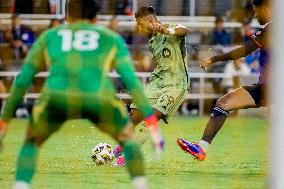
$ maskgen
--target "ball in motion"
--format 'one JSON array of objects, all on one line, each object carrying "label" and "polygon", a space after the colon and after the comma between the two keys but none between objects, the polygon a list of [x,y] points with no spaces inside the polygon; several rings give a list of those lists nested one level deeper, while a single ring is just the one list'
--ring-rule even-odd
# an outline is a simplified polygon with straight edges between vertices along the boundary
[{"label": "ball in motion", "polygon": [[104,143],[99,143],[93,148],[92,153],[92,158],[96,165],[101,165],[110,164],[113,160],[115,156],[114,155],[113,150],[110,144]]}]

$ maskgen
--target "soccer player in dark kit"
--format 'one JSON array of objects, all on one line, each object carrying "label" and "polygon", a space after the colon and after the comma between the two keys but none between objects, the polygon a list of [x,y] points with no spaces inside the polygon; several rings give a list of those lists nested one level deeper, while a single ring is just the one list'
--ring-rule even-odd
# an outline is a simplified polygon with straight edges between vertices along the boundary
[{"label": "soccer player in dark kit", "polygon": [[250,86],[243,86],[219,98],[216,104],[204,131],[202,139],[198,142],[193,142],[191,143],[183,139],[179,138],[177,140],[178,145],[186,152],[192,155],[199,160],[204,160],[206,157],[206,153],[210,144],[218,132],[224,124],[228,116],[230,111],[235,110],[249,108],[256,108],[267,105],[267,92],[269,60],[269,51],[270,47],[269,32],[272,14],[269,5],[269,0],[253,0],[253,7],[255,14],[255,16],[263,27],[258,30],[245,45],[228,53],[206,59],[200,62],[200,66],[207,71],[207,67],[216,62],[221,61],[235,60],[245,56],[258,49],[260,49],[260,55],[259,60],[261,68],[259,82]]}]

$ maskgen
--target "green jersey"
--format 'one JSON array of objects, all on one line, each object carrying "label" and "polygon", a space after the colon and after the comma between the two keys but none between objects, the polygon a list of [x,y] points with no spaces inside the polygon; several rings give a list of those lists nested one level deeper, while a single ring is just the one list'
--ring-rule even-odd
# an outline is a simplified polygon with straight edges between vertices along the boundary
[{"label": "green jersey", "polygon": [[13,115],[15,110],[19,105],[28,87],[32,82],[34,76],[45,68],[49,68],[49,75],[43,88],[41,98],[47,95],[55,100],[57,98],[60,103],[61,96],[65,102],[73,104],[80,104],[81,97],[87,97],[84,99],[89,99],[96,98],[96,100],[115,97],[115,91],[111,81],[106,74],[113,68],[121,75],[122,81],[130,92],[135,102],[140,108],[145,116],[152,114],[152,109],[144,94],[142,85],[135,75],[134,69],[125,43],[122,38],[105,27],[84,22],[78,22],[70,25],[63,25],[45,32],[37,40],[28,54],[25,60],[20,73],[14,83],[3,114],[3,119],[6,121],[10,120]]},{"label": "green jersey", "polygon": [[156,65],[156,67],[151,75],[150,81],[154,82],[159,87],[183,87],[187,89],[189,86],[188,69],[186,49],[185,42],[185,36],[181,36],[159,34],[151,38],[149,42],[150,49],[153,54],[153,61]]}]

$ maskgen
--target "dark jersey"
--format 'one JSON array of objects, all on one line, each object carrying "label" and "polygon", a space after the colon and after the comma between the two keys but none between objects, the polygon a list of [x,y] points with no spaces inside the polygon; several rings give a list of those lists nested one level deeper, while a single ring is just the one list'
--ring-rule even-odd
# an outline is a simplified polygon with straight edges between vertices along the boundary
[{"label": "dark jersey", "polygon": [[269,81],[266,80],[268,79],[267,76],[269,64],[269,35],[268,33],[270,22],[269,22],[259,29],[255,34],[251,36],[251,38],[254,42],[260,49],[260,53],[259,60],[260,70],[259,83],[261,84],[265,84]]}]

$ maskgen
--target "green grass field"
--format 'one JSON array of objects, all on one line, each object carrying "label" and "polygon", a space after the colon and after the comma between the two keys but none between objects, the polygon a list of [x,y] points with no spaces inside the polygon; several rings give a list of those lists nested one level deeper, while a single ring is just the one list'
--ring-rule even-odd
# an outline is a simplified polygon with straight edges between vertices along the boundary
[{"label": "green grass field", "polygon": [[[152,189],[189,189],[193,188],[204,189],[208,188],[241,189],[267,188],[267,182],[266,180],[268,164],[267,158],[269,142],[268,137],[269,129],[267,120],[243,118],[230,118],[209,149],[207,160],[203,162],[196,161],[187,154],[183,153],[176,144],[176,137],[183,137],[186,139],[196,140],[201,137],[207,118],[176,117],[171,120],[169,125],[161,124],[162,129],[166,140],[166,146],[164,155],[162,160],[158,162],[152,160],[151,146],[149,142],[143,146],[147,175]],[[36,176],[34,178],[32,184],[32,189],[89,189],[93,188],[104,189],[130,189],[129,178],[125,168],[121,168],[110,166],[95,166],[91,158],[91,151],[94,144],[101,142],[109,142],[111,145],[116,143],[107,136],[104,135],[85,121],[76,120],[67,122],[61,130],[50,138],[44,145],[40,152]],[[0,189],[6,189],[11,188],[13,182],[15,171],[15,162],[16,156],[23,140],[27,122],[26,120],[13,120],[11,124],[7,135],[4,142],[5,147],[4,151],[0,156]]]}]

